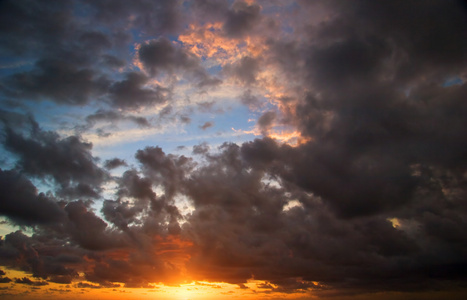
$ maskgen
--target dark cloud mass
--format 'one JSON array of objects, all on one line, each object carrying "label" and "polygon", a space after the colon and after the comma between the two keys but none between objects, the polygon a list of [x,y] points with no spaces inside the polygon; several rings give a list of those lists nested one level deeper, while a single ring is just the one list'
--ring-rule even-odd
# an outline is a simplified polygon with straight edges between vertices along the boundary
[{"label": "dark cloud mass", "polygon": [[36,188],[28,179],[14,171],[4,171],[0,170],[1,186],[0,190],[3,198],[1,205],[0,213],[15,222],[21,224],[31,225],[43,223],[56,222],[63,218],[63,213],[60,208],[59,204],[52,200],[42,193],[38,193]]},{"label": "dark cloud mass", "polygon": [[106,174],[103,170],[96,165],[96,159],[91,155],[92,144],[81,141],[79,137],[75,136],[70,136],[66,138],[61,138],[57,133],[49,131],[43,131],[34,120],[29,120],[27,127],[30,127],[25,135],[9,126],[11,125],[5,122],[3,128],[5,133],[3,139],[4,147],[9,151],[15,154],[18,158],[16,169],[37,178],[47,179],[49,178],[62,188],[66,188],[84,184],[93,187],[99,188],[100,184],[104,181]]},{"label": "dark cloud mass", "polygon": [[224,29],[227,35],[236,38],[240,38],[251,30],[255,25],[259,23],[261,17],[260,12],[261,7],[256,4],[248,5],[246,2],[238,1],[233,4],[231,10],[230,8],[226,14],[227,18],[223,26]]},{"label": "dark cloud mass", "polygon": [[[0,1],[0,156],[0,213],[9,227],[20,227],[0,238],[0,281],[1,285],[40,287],[55,283],[86,289],[152,286],[152,282],[174,285],[190,280],[232,283],[249,292],[248,279],[259,280],[257,293],[297,293],[301,295],[357,297],[371,293],[408,293],[421,300],[425,292],[465,293],[467,273],[467,9],[464,1],[373,1],[367,0],[296,1],[19,1]],[[240,105],[250,109],[244,120],[257,121],[252,133],[262,133],[254,139],[219,134],[213,143],[202,140],[176,148],[180,156],[155,142],[179,142],[174,136],[150,134],[147,141],[135,140],[146,129],[171,130],[171,119],[187,141],[197,140],[194,131],[209,135],[212,128],[235,127],[237,123],[213,117]],[[60,122],[43,112],[58,104],[67,122]],[[138,150],[131,154],[108,136],[116,136]],[[20,270],[33,277],[14,278],[3,269]],[[127,122],[137,128],[127,135],[115,125]],[[290,127],[297,142],[272,137],[286,135]],[[96,132],[102,143],[93,147],[91,132]],[[110,155],[105,143],[118,145]],[[185,130],[193,119],[194,130]]]},{"label": "dark cloud mass", "polygon": [[153,88],[145,87],[145,84],[148,83],[149,78],[142,73],[134,72],[129,72],[124,80],[116,82],[110,87],[110,99],[115,106],[125,109],[137,108],[141,106],[147,106],[157,104],[164,103],[168,100],[165,95],[167,91],[164,87],[157,86]]},{"label": "dark cloud mass", "polygon": [[157,74],[158,71],[173,71],[174,68],[185,68],[189,69],[195,67],[197,63],[196,58],[192,56],[180,49],[175,48],[169,40],[165,39],[161,39],[159,40],[155,40],[141,46],[139,50],[139,57],[144,66],[153,74]]},{"label": "dark cloud mass", "polygon": [[215,86],[222,82],[220,79],[209,75],[200,63],[201,63],[196,55],[178,47],[165,38],[159,38],[161,39],[149,41],[141,46],[138,52],[138,56],[145,70],[147,70],[151,75],[155,76],[161,73],[165,72],[170,74],[174,74],[178,71],[184,73],[189,77],[196,82],[198,87]]},{"label": "dark cloud mass", "polygon": [[98,75],[92,70],[75,66],[66,61],[56,60],[44,60],[37,62],[35,67],[32,71],[16,74],[7,80],[5,91],[6,95],[12,97],[39,100],[49,99],[61,104],[67,104],[82,105],[87,103],[93,97],[98,97],[104,93],[108,84],[105,78]]}]

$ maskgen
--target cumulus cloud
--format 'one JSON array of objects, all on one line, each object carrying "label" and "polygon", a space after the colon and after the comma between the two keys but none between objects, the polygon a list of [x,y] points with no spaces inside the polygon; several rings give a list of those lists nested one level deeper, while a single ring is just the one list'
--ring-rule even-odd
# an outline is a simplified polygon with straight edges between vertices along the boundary
[{"label": "cumulus cloud", "polygon": [[43,131],[34,120],[29,120],[26,124],[28,131],[26,135],[10,127],[10,124],[4,123],[4,131],[3,144],[6,149],[18,156],[16,169],[37,178],[50,178],[62,188],[64,189],[72,187],[76,185],[87,185],[90,189],[99,188],[100,184],[104,181],[107,175],[102,169],[97,166],[96,159],[91,155],[92,144],[84,142],[77,136],[70,136],[62,139],[57,133],[49,131]]},{"label": "cumulus cloud", "polygon": [[261,17],[260,13],[261,7],[255,3],[250,5],[245,2],[241,1],[236,1],[228,11],[227,10],[226,16],[227,18],[223,26],[226,34],[231,37],[237,38],[241,37],[249,32],[255,25],[259,23]]},{"label": "cumulus cloud", "polygon": [[138,51],[138,57],[144,69],[153,76],[166,72],[170,75],[177,73],[185,74],[187,76],[197,82],[197,87],[206,87],[219,85],[222,81],[220,79],[208,74],[205,69],[201,66],[201,62],[196,55],[176,45],[165,38],[161,38],[141,45]]},{"label": "cumulus cloud", "polygon": [[168,90],[165,88],[158,85],[154,88],[146,86],[150,79],[143,74],[138,72],[131,72],[126,74],[126,78],[121,81],[116,82],[109,88],[109,97],[113,105],[117,107],[126,109],[130,108],[138,108],[142,106],[146,106],[159,104],[163,104],[168,100],[167,95]]},{"label": "cumulus cloud", "polygon": [[61,104],[83,105],[90,101],[91,98],[103,95],[108,85],[108,81],[91,69],[78,67],[66,61],[49,59],[37,62],[35,67],[32,71],[16,74],[7,79],[6,85],[3,89],[6,95],[11,97],[42,100],[49,99]]},{"label": "cumulus cloud", "polygon": [[115,158],[105,161],[105,164],[104,164],[107,169],[112,169],[117,168],[123,166],[127,166],[127,163],[123,160],[118,158]]},{"label": "cumulus cloud", "polygon": [[253,58],[248,56],[245,56],[239,60],[239,61],[232,65],[228,65],[224,67],[225,72],[240,82],[247,85],[251,85],[255,83],[257,74],[259,70],[259,64],[258,59]]},{"label": "cumulus cloud", "polygon": [[172,71],[176,68],[184,68],[188,69],[196,67],[198,63],[195,56],[189,54],[181,49],[177,48],[167,39],[161,39],[159,40],[155,40],[141,46],[139,50],[139,58],[143,64],[143,65],[150,73],[155,74],[159,71]]},{"label": "cumulus cloud", "polygon": [[26,178],[22,175],[12,170],[4,171],[0,169],[0,189],[3,199],[0,205],[0,213],[14,221],[16,223],[24,225],[32,225],[36,224],[57,222],[63,219],[64,215],[59,204],[53,199],[42,193],[38,193],[36,187]]}]

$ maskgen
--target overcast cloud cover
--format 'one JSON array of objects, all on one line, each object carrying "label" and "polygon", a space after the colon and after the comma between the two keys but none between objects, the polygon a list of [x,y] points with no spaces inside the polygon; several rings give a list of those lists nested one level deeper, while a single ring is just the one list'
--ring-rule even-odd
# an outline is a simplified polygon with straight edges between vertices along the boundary
[{"label": "overcast cloud cover", "polygon": [[[8,229],[0,241],[0,295],[7,297],[24,285],[39,288],[55,282],[77,288],[146,287],[153,283],[174,284],[193,281],[228,282],[246,290],[248,279],[262,280],[261,292],[275,295],[299,294],[305,297],[356,296],[380,292],[410,292],[413,297],[429,292],[467,293],[467,4],[463,1],[446,0],[432,1],[327,1],[115,0],[82,1],[64,0],[8,0],[0,2],[0,213],[3,227]],[[28,277],[10,279],[5,270],[22,270]],[[33,288],[25,295],[34,296]]]}]

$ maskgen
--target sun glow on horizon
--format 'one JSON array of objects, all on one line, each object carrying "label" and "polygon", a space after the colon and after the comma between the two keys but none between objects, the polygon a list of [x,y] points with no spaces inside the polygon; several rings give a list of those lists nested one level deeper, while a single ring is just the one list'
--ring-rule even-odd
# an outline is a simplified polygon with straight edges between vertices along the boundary
[{"label": "sun glow on horizon", "polygon": [[[251,279],[243,284],[237,284],[222,282],[198,281],[193,281],[176,285],[167,285],[160,283],[154,283],[150,284],[145,288],[135,288],[125,287],[123,283],[104,286],[85,280],[85,274],[80,274],[81,281],[74,281],[68,284],[62,284],[51,282],[47,282],[39,278],[29,277],[29,274],[21,271],[5,269],[6,276],[12,279],[10,285],[14,285],[17,287],[9,295],[13,299],[42,299],[51,293],[59,293],[63,299],[89,299],[90,297],[96,299],[147,299],[172,300],[230,299],[234,298],[243,299],[270,299],[275,297],[277,299],[300,299],[304,297],[309,300],[313,296],[311,290],[293,294],[276,291],[279,287],[269,282],[260,280]],[[26,298],[22,296],[27,290],[28,293]],[[318,282],[314,282],[315,285],[318,286]]]}]

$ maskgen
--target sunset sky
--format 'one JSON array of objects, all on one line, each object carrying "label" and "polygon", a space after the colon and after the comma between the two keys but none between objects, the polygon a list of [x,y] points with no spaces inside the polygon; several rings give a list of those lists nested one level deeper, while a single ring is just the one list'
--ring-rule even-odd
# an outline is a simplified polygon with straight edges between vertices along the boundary
[{"label": "sunset sky", "polygon": [[332,300],[467,299],[467,2],[448,0],[391,1],[387,0],[244,0],[2,0],[0,4],[0,299],[137,299],[184,300],[207,299],[328,299]]}]

